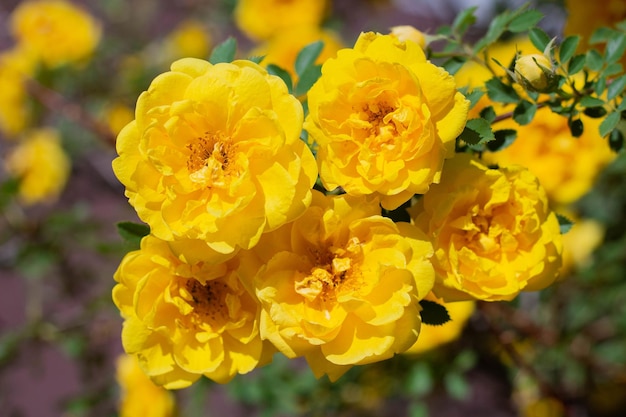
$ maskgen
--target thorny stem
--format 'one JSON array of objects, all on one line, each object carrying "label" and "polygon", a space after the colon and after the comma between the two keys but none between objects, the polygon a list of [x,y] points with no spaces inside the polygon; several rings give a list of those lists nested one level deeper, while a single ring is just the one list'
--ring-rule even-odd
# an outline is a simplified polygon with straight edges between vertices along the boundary
[{"label": "thorny stem", "polygon": [[30,79],[27,82],[27,89],[35,98],[47,108],[63,115],[77,124],[95,133],[97,137],[103,140],[106,144],[115,146],[115,137],[109,129],[102,123],[97,120],[81,106],[75,103],[70,101],[56,91],[46,87],[34,80]]}]

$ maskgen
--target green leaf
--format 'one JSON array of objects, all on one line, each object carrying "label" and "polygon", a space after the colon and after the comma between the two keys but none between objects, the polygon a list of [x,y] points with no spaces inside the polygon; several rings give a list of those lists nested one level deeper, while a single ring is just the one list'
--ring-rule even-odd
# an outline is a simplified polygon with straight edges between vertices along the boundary
[{"label": "green leaf", "polygon": [[293,93],[293,82],[291,76],[288,71],[274,64],[270,64],[266,66],[266,68],[269,74],[277,76],[282,79],[285,84],[287,85],[289,93]]},{"label": "green leaf", "polygon": [[600,95],[601,94],[605,91],[606,87],[606,78],[604,77],[600,77],[595,83],[595,90],[596,94]]},{"label": "green leaf", "polygon": [[623,91],[626,86],[626,75],[623,75],[614,79],[608,84],[607,93],[607,100],[611,100],[618,96]]},{"label": "green leaf", "polygon": [[530,123],[533,119],[537,109],[537,105],[526,100],[522,100],[515,108],[513,114],[513,118],[518,124],[522,125],[526,125]]},{"label": "green leaf", "polygon": [[562,64],[566,63],[574,54],[578,45],[580,40],[580,36],[575,35],[573,36],[569,36],[561,43],[559,51],[559,59]]},{"label": "green leaf", "polygon": [[557,213],[556,216],[559,223],[560,228],[560,232],[561,234],[565,234],[570,231],[574,224],[574,222],[570,219],[563,215]]},{"label": "green leaf", "polygon": [[260,64],[263,60],[265,57],[265,55],[257,55],[255,56],[251,56],[247,58],[248,60],[257,64]]},{"label": "green leaf", "polygon": [[454,20],[452,26],[452,30],[460,37],[466,32],[468,28],[476,22],[476,17],[474,13],[478,6],[472,6],[460,12]]},{"label": "green leaf", "polygon": [[408,414],[409,417],[429,417],[429,413],[427,404],[423,403],[420,403],[412,402],[409,407]]},{"label": "green leaf", "polygon": [[619,32],[604,26],[595,30],[592,34],[589,40],[589,44],[594,44],[606,42],[619,34]]},{"label": "green leaf", "polygon": [[150,233],[150,229],[147,225],[138,223],[130,222],[121,222],[117,224],[118,232],[122,238],[134,248],[140,248],[140,243],[142,238]]},{"label": "green leaf", "polygon": [[320,40],[307,45],[299,52],[296,58],[295,63],[295,70],[299,77],[308,70],[311,66],[315,65],[315,62],[318,58],[322,51],[324,47],[324,43]]},{"label": "green leaf", "polygon": [[458,57],[454,57],[445,61],[442,65],[445,70],[451,75],[453,75],[467,62],[467,58]]},{"label": "green leaf", "polygon": [[481,89],[474,89],[474,90],[468,92],[466,91],[462,93],[466,96],[465,97],[470,101],[470,108],[473,108],[484,95],[486,93]]},{"label": "green leaf", "polygon": [[477,145],[489,142],[495,138],[492,129],[491,124],[486,120],[482,118],[477,118],[468,120],[464,129],[460,136],[461,139],[470,145]]},{"label": "green leaf", "polygon": [[542,29],[538,28],[532,28],[528,34],[532,44],[540,51],[544,51],[547,46],[550,42],[550,38]]},{"label": "green leaf", "polygon": [[508,30],[515,33],[525,32],[536,26],[538,22],[544,18],[543,14],[537,10],[531,9],[529,10],[525,10],[515,16],[510,22],[508,26]]},{"label": "green leaf", "polygon": [[497,102],[506,103],[517,103],[520,99],[520,97],[512,86],[504,84],[499,78],[493,78],[486,82],[487,92],[490,99]]},{"label": "green leaf", "polygon": [[569,61],[568,68],[568,73],[569,75],[573,75],[577,73],[583,69],[585,64],[586,55],[582,54],[580,54],[575,56]]},{"label": "green leaf", "polygon": [[416,362],[415,365],[410,368],[406,383],[406,392],[416,396],[422,396],[430,393],[434,385],[433,375],[429,365],[424,362]]},{"label": "green leaf", "polygon": [[607,110],[603,107],[589,107],[584,109],[583,113],[589,117],[594,118],[599,118],[603,117],[607,114]]},{"label": "green leaf", "polygon": [[604,105],[605,101],[601,99],[594,97],[589,96],[585,96],[580,100],[579,104],[583,107],[600,107]]},{"label": "green leaf", "polygon": [[568,125],[570,129],[572,136],[577,138],[581,136],[583,134],[584,130],[584,125],[581,119],[574,119],[570,118],[569,120],[568,118]]},{"label": "green leaf", "polygon": [[213,64],[228,62],[232,62],[235,57],[236,52],[237,48],[237,42],[235,38],[229,37],[223,42],[215,47],[210,55],[209,62]]},{"label": "green leaf", "polygon": [[602,121],[599,127],[600,136],[604,137],[608,135],[614,129],[615,129],[621,118],[621,112],[612,112]]},{"label": "green leaf", "polygon": [[486,107],[480,111],[480,117],[486,120],[487,122],[492,123],[496,117],[496,115],[495,111],[492,106],[488,106]]},{"label": "green leaf", "polygon": [[467,382],[464,377],[460,373],[454,372],[448,372],[444,377],[444,384],[446,391],[451,397],[455,399],[460,400],[466,399],[470,391],[469,386]]},{"label": "green leaf", "polygon": [[446,308],[442,305],[432,301],[426,300],[421,300],[419,303],[423,310],[420,313],[423,324],[437,326],[442,325],[450,321],[450,317],[448,312]]},{"label": "green leaf", "polygon": [[626,34],[619,32],[615,32],[617,35],[609,39],[607,42],[605,50],[605,58],[608,63],[611,63],[619,60],[623,55],[626,49]]},{"label": "green leaf", "polygon": [[622,133],[619,129],[613,129],[610,134],[609,137],[609,145],[612,150],[616,152],[618,152],[623,148],[624,142],[624,137]]},{"label": "green leaf", "polygon": [[308,91],[319,78],[321,75],[321,65],[313,65],[308,68],[303,74],[301,74],[297,84],[294,90],[294,94],[297,96],[305,95]]},{"label": "green leaf", "polygon": [[491,141],[486,144],[487,149],[492,152],[496,152],[505,149],[513,143],[517,137],[517,131],[512,129],[502,129],[494,131],[494,135],[495,139]]},{"label": "green leaf", "polygon": [[602,55],[595,49],[591,49],[587,51],[586,63],[588,67],[591,71],[596,71],[594,72],[600,71],[604,64],[604,59]]}]

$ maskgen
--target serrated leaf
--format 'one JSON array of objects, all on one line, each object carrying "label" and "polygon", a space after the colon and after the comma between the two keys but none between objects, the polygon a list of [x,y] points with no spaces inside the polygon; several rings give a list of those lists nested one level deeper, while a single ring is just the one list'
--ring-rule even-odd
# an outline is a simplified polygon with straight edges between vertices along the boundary
[{"label": "serrated leaf", "polygon": [[287,86],[289,93],[292,93],[293,89],[293,82],[291,76],[288,71],[274,64],[270,64],[266,66],[266,68],[269,74],[277,76],[282,79]]},{"label": "serrated leaf", "polygon": [[569,119],[568,121],[568,125],[571,133],[573,137],[577,138],[581,136],[583,136],[582,135],[584,131],[584,125],[581,119]]},{"label": "serrated leaf", "polygon": [[147,225],[138,223],[130,222],[120,222],[116,224],[119,235],[134,248],[140,248],[140,243],[142,238],[150,233],[150,229]]},{"label": "serrated leaf", "polygon": [[513,119],[520,125],[525,125],[530,123],[533,119],[537,109],[537,105],[526,100],[521,100],[515,108],[513,114]]},{"label": "serrated leaf", "polygon": [[559,223],[560,229],[560,233],[563,234],[569,232],[574,225],[574,222],[565,216],[557,213],[556,216]]},{"label": "serrated leaf", "polygon": [[303,74],[301,74],[297,84],[294,90],[294,94],[297,96],[305,95],[308,91],[319,78],[321,75],[321,65],[314,65],[309,67]]},{"label": "serrated leaf", "polygon": [[566,63],[574,54],[578,46],[580,40],[580,36],[576,35],[568,36],[561,44],[559,50],[559,59],[562,64]]},{"label": "serrated leaf", "polygon": [[623,148],[624,142],[624,137],[622,133],[619,129],[613,129],[610,134],[609,137],[609,145],[612,150],[616,152],[618,152]]},{"label": "serrated leaf", "polygon": [[612,112],[602,121],[599,127],[599,132],[602,137],[606,136],[615,129],[621,118],[621,112]]},{"label": "serrated leaf", "polygon": [[604,65],[604,60],[602,55],[598,51],[594,49],[587,50],[586,63],[590,70],[595,72],[599,71]]},{"label": "serrated leaf", "polygon": [[517,137],[517,131],[512,129],[502,129],[494,131],[494,140],[487,143],[486,146],[489,151],[494,152],[500,151],[507,148],[514,142]]},{"label": "serrated leaf", "polygon": [[437,326],[442,325],[450,321],[450,317],[446,307],[438,303],[432,301],[426,300],[421,300],[419,303],[423,310],[420,312],[422,323],[428,325]]},{"label": "serrated leaf", "polygon": [[468,120],[463,131],[459,137],[469,145],[477,145],[489,142],[494,139],[494,137],[491,125],[487,120],[480,118],[476,118]]},{"label": "serrated leaf", "polygon": [[520,99],[520,97],[512,86],[504,84],[500,79],[496,78],[492,78],[486,82],[487,92],[490,99],[497,102],[506,103],[517,103]]},{"label": "serrated leaf", "polygon": [[539,51],[543,51],[550,42],[551,40],[549,36],[540,28],[532,28],[528,34],[531,42]]},{"label": "serrated leaf", "polygon": [[476,17],[474,13],[478,6],[473,6],[464,10],[458,14],[454,20],[452,25],[452,29],[457,35],[462,36],[466,32],[468,28],[476,22]]},{"label": "serrated leaf", "polygon": [[469,92],[463,92],[463,93],[468,101],[469,99],[470,105],[470,109],[473,108],[484,95],[485,93],[486,92],[480,89],[475,89]]},{"label": "serrated leaf", "polygon": [[509,23],[508,28],[511,32],[518,33],[527,31],[536,26],[538,22],[544,18],[543,14],[537,10],[531,9],[529,10],[525,10],[515,16]]},{"label": "serrated leaf", "polygon": [[324,43],[320,40],[307,45],[299,52],[296,58],[295,63],[295,70],[298,76],[302,76],[303,73],[308,70],[309,67],[313,66],[321,53],[324,47]]},{"label": "serrated leaf", "polygon": [[585,96],[580,100],[579,104],[583,107],[600,107],[604,105],[605,104],[604,100],[594,97],[589,96]]},{"label": "serrated leaf", "polygon": [[235,57],[237,48],[237,40],[233,37],[229,37],[223,42],[215,47],[210,55],[209,62],[213,64],[228,62],[232,62]]},{"label": "serrated leaf", "polygon": [[611,81],[607,88],[607,100],[611,100],[618,96],[623,91],[626,86],[626,74],[612,80]]},{"label": "serrated leaf", "polygon": [[583,69],[585,64],[586,55],[582,54],[580,54],[575,56],[569,61],[568,68],[568,73],[569,75],[573,75],[577,73]]}]

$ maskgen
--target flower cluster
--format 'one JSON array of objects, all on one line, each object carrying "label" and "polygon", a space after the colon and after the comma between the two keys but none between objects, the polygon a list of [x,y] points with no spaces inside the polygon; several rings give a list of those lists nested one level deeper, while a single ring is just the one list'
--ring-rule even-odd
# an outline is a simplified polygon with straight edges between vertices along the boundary
[{"label": "flower cluster", "polygon": [[[352,48],[342,49],[322,63],[321,76],[308,92],[308,116],[282,79],[252,61],[212,62],[189,58],[174,62],[169,72],[159,75],[138,99],[135,117],[118,135],[114,172],[126,188],[127,199],[150,229],[139,249],[126,255],[117,270],[113,298],[125,321],[122,336],[125,351],[138,357],[140,366],[153,381],[168,388],[184,388],[203,375],[221,383],[264,364],[278,351],[290,358],[303,357],[316,375],[337,379],[351,367],[385,360],[399,353],[424,351],[430,344],[419,345],[423,309],[430,303],[449,303],[461,300],[510,300],[521,291],[542,289],[554,281],[561,262],[560,227],[535,176],[519,165],[492,170],[468,155],[455,155],[455,140],[465,127],[470,103],[457,89],[453,76],[428,60],[415,34],[405,29],[394,34],[362,33]],[[431,346],[452,339],[474,308],[471,302],[450,306],[450,311],[459,309],[459,324],[447,335],[432,336]],[[387,211],[410,205],[411,222],[397,220]]]}]

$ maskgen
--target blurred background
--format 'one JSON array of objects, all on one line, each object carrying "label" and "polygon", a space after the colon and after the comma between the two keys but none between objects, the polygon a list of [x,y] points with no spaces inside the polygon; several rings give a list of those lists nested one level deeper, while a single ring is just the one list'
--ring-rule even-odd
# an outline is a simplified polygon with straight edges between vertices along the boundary
[{"label": "blurred background", "polygon": [[[70,2],[92,17],[98,40],[84,55],[34,62],[32,57],[18,54],[22,39],[15,12],[27,2],[0,0],[0,243],[0,416],[14,417],[134,415],[120,413],[123,398],[144,382],[121,357],[121,318],[111,299],[114,270],[132,246],[119,235],[116,222],[139,221],[111,170],[116,133],[132,118],[135,100],[157,74],[167,71],[172,60],[186,56],[208,58],[213,47],[233,35],[238,40],[240,57],[264,55],[282,66],[284,52],[278,39],[260,40],[235,23],[233,16],[237,0],[130,1],[120,0]],[[592,172],[593,182],[562,209],[580,221],[571,232],[571,255],[561,281],[545,291],[523,295],[513,302],[472,305],[450,311],[454,322],[440,328],[425,329],[423,347],[381,363],[354,368],[336,383],[315,379],[304,363],[276,356],[273,363],[222,386],[203,379],[187,390],[167,393],[151,386],[139,392],[145,406],[163,395],[168,406],[136,416],[382,416],[595,416],[618,417],[626,414],[626,186],[626,159],[622,151]],[[411,25],[431,35],[467,7],[477,6],[477,23],[468,34],[468,40],[479,38],[497,13],[521,7],[524,1],[414,0],[335,0],[329,4],[322,27],[325,35],[293,35],[305,43],[330,35],[328,45],[351,46],[361,31],[388,33],[392,26]],[[532,5],[546,14],[540,25],[548,34],[562,38],[566,22],[585,2],[534,1]],[[80,38],[71,40],[69,50],[77,51],[86,37],[70,19],[63,25]],[[626,17],[625,8],[612,22],[590,19],[588,26],[610,24]]]}]

